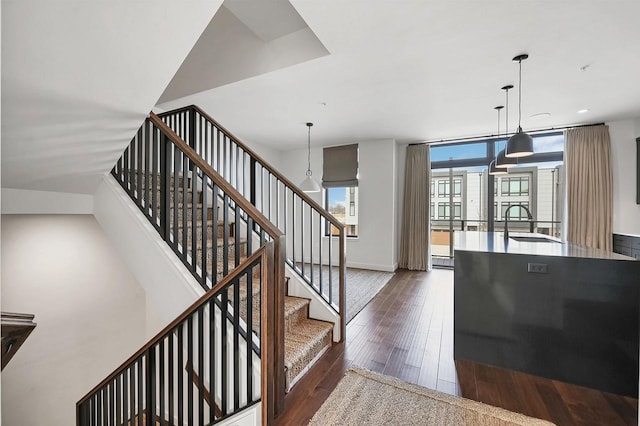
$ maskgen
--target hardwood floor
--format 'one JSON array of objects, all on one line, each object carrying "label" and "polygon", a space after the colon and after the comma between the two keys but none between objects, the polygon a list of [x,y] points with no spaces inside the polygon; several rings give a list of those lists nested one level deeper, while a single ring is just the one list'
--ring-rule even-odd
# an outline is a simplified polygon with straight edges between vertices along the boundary
[{"label": "hardwood floor", "polygon": [[559,425],[637,425],[637,400],[499,368],[463,361],[453,361],[453,271],[436,269],[430,273],[399,270],[389,283],[347,326],[347,343],[333,346],[314,367],[293,389],[285,398],[285,410],[276,420],[279,425],[305,425],[335,387],[350,366],[356,365],[443,392],[461,396],[554,422]]}]

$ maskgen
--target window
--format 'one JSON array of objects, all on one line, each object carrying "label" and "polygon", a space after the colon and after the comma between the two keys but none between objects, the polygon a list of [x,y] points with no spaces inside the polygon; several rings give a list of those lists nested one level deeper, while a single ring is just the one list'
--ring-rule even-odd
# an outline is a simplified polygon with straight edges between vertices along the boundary
[{"label": "window", "polygon": [[[528,220],[528,216],[526,211],[522,208],[513,207],[509,212],[509,221],[514,220],[514,221],[521,220]],[[530,204],[527,202],[501,202],[501,218],[506,219],[505,215],[507,208],[513,205],[522,205],[528,208]]]},{"label": "window", "polygon": [[[438,180],[438,197],[443,198],[448,198],[450,195],[450,182],[447,178],[446,180]],[[462,192],[462,179],[454,179],[453,184],[454,182],[454,190],[453,197],[460,197]],[[433,187],[433,181],[432,184]]]},{"label": "window", "polygon": [[435,206],[433,202],[431,203],[430,204],[430,213],[431,219],[434,219],[435,211]]},{"label": "window", "polygon": [[431,192],[430,196],[433,197],[435,196],[435,184],[433,180],[432,179],[431,186]]},{"label": "window", "polygon": [[[335,188],[327,188],[325,191],[325,209],[346,226],[345,227],[347,237],[357,237],[358,233],[358,187],[337,187]],[[332,228],[333,235],[338,235],[337,230]],[[329,236],[329,229],[326,229],[325,234]],[[331,225],[327,224],[327,228]]]},{"label": "window", "polygon": [[[450,219],[450,204],[445,202],[446,203],[438,203],[438,219]],[[453,219],[461,219],[462,215],[461,213],[462,207],[460,202],[453,202],[454,210],[454,215]]]},{"label": "window", "polygon": [[501,181],[501,195],[506,196],[525,196],[529,194],[529,178],[525,176],[526,177],[503,177]]}]

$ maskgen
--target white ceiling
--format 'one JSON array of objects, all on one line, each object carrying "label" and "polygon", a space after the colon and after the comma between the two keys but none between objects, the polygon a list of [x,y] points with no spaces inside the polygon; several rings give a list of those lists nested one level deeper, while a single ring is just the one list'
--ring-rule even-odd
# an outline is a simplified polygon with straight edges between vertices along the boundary
[{"label": "white ceiling", "polygon": [[[306,122],[313,121],[312,145],[328,145],[388,138],[404,141],[426,140],[496,133],[495,106],[504,104],[503,84],[517,84],[517,64],[510,60],[517,54],[528,53],[531,57],[523,63],[523,127],[527,130],[589,122],[599,122],[640,116],[640,0],[571,1],[484,0],[464,1],[428,0],[402,1],[291,0],[292,5],[331,54],[323,57],[232,83],[160,105],[166,109],[193,103],[200,106],[243,140],[265,144],[279,149],[302,148],[306,141]],[[517,126],[517,91],[511,91],[510,128]],[[528,116],[547,111],[551,117],[534,121]],[[591,110],[586,114],[576,114],[583,107]],[[225,47],[233,50],[233,39]]]},{"label": "white ceiling", "polygon": [[192,0],[184,3],[171,0],[119,0],[99,1],[2,0],[2,187],[64,192],[93,193],[104,175],[111,169],[218,8],[223,0]]}]

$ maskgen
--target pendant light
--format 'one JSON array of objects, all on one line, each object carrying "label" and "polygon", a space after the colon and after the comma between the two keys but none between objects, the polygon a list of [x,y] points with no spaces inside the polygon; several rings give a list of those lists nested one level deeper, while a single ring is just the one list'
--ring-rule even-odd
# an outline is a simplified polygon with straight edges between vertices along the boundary
[{"label": "pendant light", "polygon": [[[509,168],[517,165],[517,158],[510,158],[506,157],[505,152],[506,147],[498,153],[496,160],[496,167],[505,168]],[[505,137],[509,135],[508,129],[509,121],[508,123],[509,101],[509,90],[513,88],[513,85],[506,85],[500,89],[505,90],[506,96],[506,106],[505,113],[506,117],[505,122]],[[498,134],[500,134],[499,125],[498,127]]]},{"label": "pendant light", "polygon": [[319,192],[321,188],[317,182],[312,178],[312,173],[310,163],[310,134],[311,128],[314,124],[309,122],[305,124],[308,128],[308,168],[306,172],[306,177],[300,185],[301,190],[306,193],[310,193]]},{"label": "pendant light", "polygon": [[[496,160],[492,160],[490,163],[489,168],[489,174],[492,175],[503,175],[508,173],[508,170],[506,168],[497,166],[496,164]],[[498,136],[500,132],[500,113],[502,108],[505,108],[502,106],[497,106],[493,109],[497,110],[498,114]]]},{"label": "pendant light", "polygon": [[533,142],[531,136],[523,132],[521,126],[521,91],[522,61],[528,58],[528,54],[522,54],[513,58],[513,61],[517,61],[519,64],[519,116],[517,132],[508,140],[505,152],[506,157],[523,157],[533,155]]}]

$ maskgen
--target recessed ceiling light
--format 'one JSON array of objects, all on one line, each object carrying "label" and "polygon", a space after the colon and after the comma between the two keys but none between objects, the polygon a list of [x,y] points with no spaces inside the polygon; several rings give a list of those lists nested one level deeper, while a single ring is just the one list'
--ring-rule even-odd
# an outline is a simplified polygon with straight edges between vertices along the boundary
[{"label": "recessed ceiling light", "polygon": [[586,113],[590,111],[589,109],[580,109],[582,110],[578,110],[577,113],[582,114]]},{"label": "recessed ceiling light", "polygon": [[551,114],[547,112],[542,112],[544,113],[537,113],[530,116],[529,118],[533,120],[539,120],[544,119],[550,117]]}]

